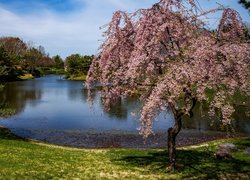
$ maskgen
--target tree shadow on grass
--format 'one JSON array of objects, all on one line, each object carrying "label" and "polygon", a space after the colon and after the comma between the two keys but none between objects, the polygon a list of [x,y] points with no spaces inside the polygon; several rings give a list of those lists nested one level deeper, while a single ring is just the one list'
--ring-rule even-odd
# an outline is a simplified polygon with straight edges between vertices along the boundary
[{"label": "tree shadow on grass", "polygon": [[122,162],[124,162],[130,166],[139,167],[146,167],[150,166],[152,171],[165,171],[166,168],[168,164],[168,160],[166,151],[164,151],[160,152],[148,153],[145,155],[127,156],[122,157],[122,158],[117,160],[117,161]]},{"label": "tree shadow on grass", "polygon": [[250,138],[245,138],[241,139],[241,140],[234,143],[238,148],[242,149],[248,147],[250,147]]},{"label": "tree shadow on grass", "polygon": [[213,151],[205,150],[200,151],[198,150],[177,150],[177,170],[173,172],[167,171],[168,161],[168,155],[166,151],[156,152],[152,152],[145,155],[125,156],[115,161],[121,162],[126,165],[124,166],[141,167],[147,169],[152,173],[159,174],[166,174],[166,176],[169,174],[178,174],[182,178],[191,178],[214,179],[229,178],[246,177],[250,177],[250,162],[243,158],[217,159],[215,156]]},{"label": "tree shadow on grass", "polygon": [[181,174],[182,172],[182,177],[188,178],[195,177],[200,177],[208,179],[221,179],[222,177],[231,178],[245,175],[250,177],[250,162],[243,159],[234,158],[222,159],[217,159],[212,151],[208,151],[186,150],[181,150],[177,152],[179,153],[179,155],[177,161],[178,162],[179,162],[184,165],[183,166],[180,170]]}]

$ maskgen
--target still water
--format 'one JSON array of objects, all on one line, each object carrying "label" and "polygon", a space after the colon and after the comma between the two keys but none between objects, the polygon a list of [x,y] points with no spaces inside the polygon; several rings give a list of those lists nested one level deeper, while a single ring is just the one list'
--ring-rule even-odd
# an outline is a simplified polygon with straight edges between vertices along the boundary
[{"label": "still water", "polygon": [[[92,105],[87,102],[87,91],[84,87],[83,82],[65,80],[61,76],[51,75],[26,81],[7,83],[0,96],[0,100],[16,111],[14,115],[8,118],[4,118],[0,119],[0,124],[11,128],[20,129],[36,129],[69,130],[89,130],[93,129],[99,131],[112,130],[135,131],[139,127],[138,116],[130,115],[137,111],[138,111],[139,103],[133,98],[124,99],[119,103],[114,105],[109,112],[105,111],[102,105],[100,94],[97,90],[94,91],[95,97]],[[172,126],[172,117],[168,114],[162,115],[161,120],[155,123],[154,128],[156,130],[162,130]]]},{"label": "still water", "polygon": [[[75,131],[73,130],[82,131],[90,130],[99,131],[125,131],[136,132],[139,126],[139,115],[134,116],[133,114],[139,111],[140,104],[136,98],[127,98],[114,105],[109,112],[105,111],[101,102],[100,92],[97,90],[94,91],[94,102],[91,106],[87,100],[87,92],[82,82],[65,80],[60,76],[54,75],[51,75],[31,80],[7,83],[4,89],[0,91],[0,103],[14,110],[14,113],[10,117],[0,118],[0,125],[2,125],[18,132],[25,132],[25,130],[53,130],[62,131],[66,130]],[[190,120],[185,120],[184,124],[184,128],[190,128],[202,130],[220,130],[220,124],[216,123],[211,127],[211,121],[207,117],[200,114],[198,109],[195,113],[197,116]],[[242,111],[236,115],[236,120],[234,123],[236,131],[244,133],[250,133],[250,118],[246,116]],[[162,113],[154,124],[154,131],[164,131],[173,125],[173,118],[171,114],[167,113]]]}]

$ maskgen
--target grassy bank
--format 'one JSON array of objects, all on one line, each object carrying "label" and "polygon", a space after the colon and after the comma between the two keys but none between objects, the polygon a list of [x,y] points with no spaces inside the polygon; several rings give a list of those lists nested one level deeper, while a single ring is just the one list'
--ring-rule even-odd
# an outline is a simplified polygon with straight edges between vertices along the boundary
[{"label": "grassy bank", "polygon": [[22,75],[18,77],[19,79],[23,80],[34,79],[35,78],[32,74],[28,73],[23,75]]},{"label": "grassy bank", "polygon": [[87,76],[88,75],[69,75],[65,77],[67,78],[66,79],[72,80],[75,81],[85,81]]},{"label": "grassy bank", "polygon": [[42,76],[50,74],[54,74],[61,75],[65,74],[65,72],[63,68],[48,67],[40,67],[36,69],[40,72],[41,77]]},{"label": "grassy bank", "polygon": [[25,72],[21,75],[18,76],[18,79],[22,80],[26,80],[31,79],[42,76],[50,74],[62,74],[66,73],[64,71],[64,69],[62,69],[51,67],[39,67],[35,69],[36,73],[37,74],[33,74],[26,72]]},{"label": "grassy bank", "polygon": [[[56,146],[30,141],[26,141],[12,134],[9,130],[1,128],[0,131],[0,179],[11,178],[47,178],[51,178],[55,177],[62,178],[78,178],[87,179],[91,178],[116,179],[127,178],[140,179],[166,179],[195,178],[199,179],[216,178],[238,178],[248,179],[250,176],[250,155],[243,154],[243,149],[250,146],[250,138],[240,139],[215,141],[199,145],[182,148],[178,149],[178,162],[179,169],[175,172],[170,172],[166,170],[167,162],[167,154],[165,150],[159,149],[80,149]],[[220,160],[216,159],[214,155],[217,145],[222,142],[232,142],[236,144],[239,150],[233,154],[233,159]]]}]

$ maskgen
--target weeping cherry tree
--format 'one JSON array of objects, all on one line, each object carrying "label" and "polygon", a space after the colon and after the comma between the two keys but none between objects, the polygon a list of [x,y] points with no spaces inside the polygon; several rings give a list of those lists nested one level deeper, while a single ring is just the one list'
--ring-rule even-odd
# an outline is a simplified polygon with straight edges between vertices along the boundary
[{"label": "weeping cherry tree", "polygon": [[[234,93],[240,93],[244,95],[250,96],[249,81],[250,44],[244,36],[244,25],[240,16],[235,10],[229,9],[217,9],[204,12],[198,11],[198,8],[193,0],[162,0],[148,9],[140,9],[133,13],[128,13],[120,11],[115,12],[111,21],[109,24],[105,33],[106,38],[100,48],[100,52],[93,61],[88,74],[86,85],[89,90],[97,81],[103,86],[102,95],[106,109],[108,109],[111,102],[115,101],[119,98],[135,94],[141,94],[143,103],[140,120],[141,124],[140,129],[140,133],[145,139],[153,133],[152,126],[153,122],[157,117],[160,112],[165,111],[172,113],[175,122],[173,126],[168,129],[168,148],[170,167],[174,169],[176,160],[176,148],[175,139],[181,129],[183,116],[187,116],[192,117],[196,102],[206,102],[210,107],[209,115],[219,114],[224,125],[231,124],[231,116],[235,110],[232,102]],[[223,12],[218,28],[215,32],[209,31],[206,27],[206,23],[202,22],[202,17],[219,10]],[[208,91],[213,92],[208,94]]]}]

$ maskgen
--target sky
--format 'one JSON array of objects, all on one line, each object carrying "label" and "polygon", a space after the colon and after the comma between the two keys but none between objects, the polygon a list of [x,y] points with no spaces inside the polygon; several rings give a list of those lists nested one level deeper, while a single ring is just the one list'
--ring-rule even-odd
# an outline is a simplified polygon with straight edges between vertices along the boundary
[{"label": "sky", "polygon": [[[98,53],[98,49],[104,38],[102,35],[104,30],[99,28],[111,21],[112,14],[118,10],[124,10],[128,12],[132,12],[137,9],[150,7],[160,0],[0,0],[0,37],[5,36],[12,36],[19,37],[26,42],[33,42],[35,46],[43,45],[46,51],[51,55],[49,56],[59,55],[64,58],[72,54],[77,53],[84,55],[90,55]],[[200,7],[204,10],[215,8],[219,6],[219,4],[236,9],[241,15],[244,21],[250,23],[250,15],[248,11],[241,7],[237,2],[237,0],[195,0],[199,2]],[[213,28],[218,22],[218,14],[214,14],[208,21]]]}]

